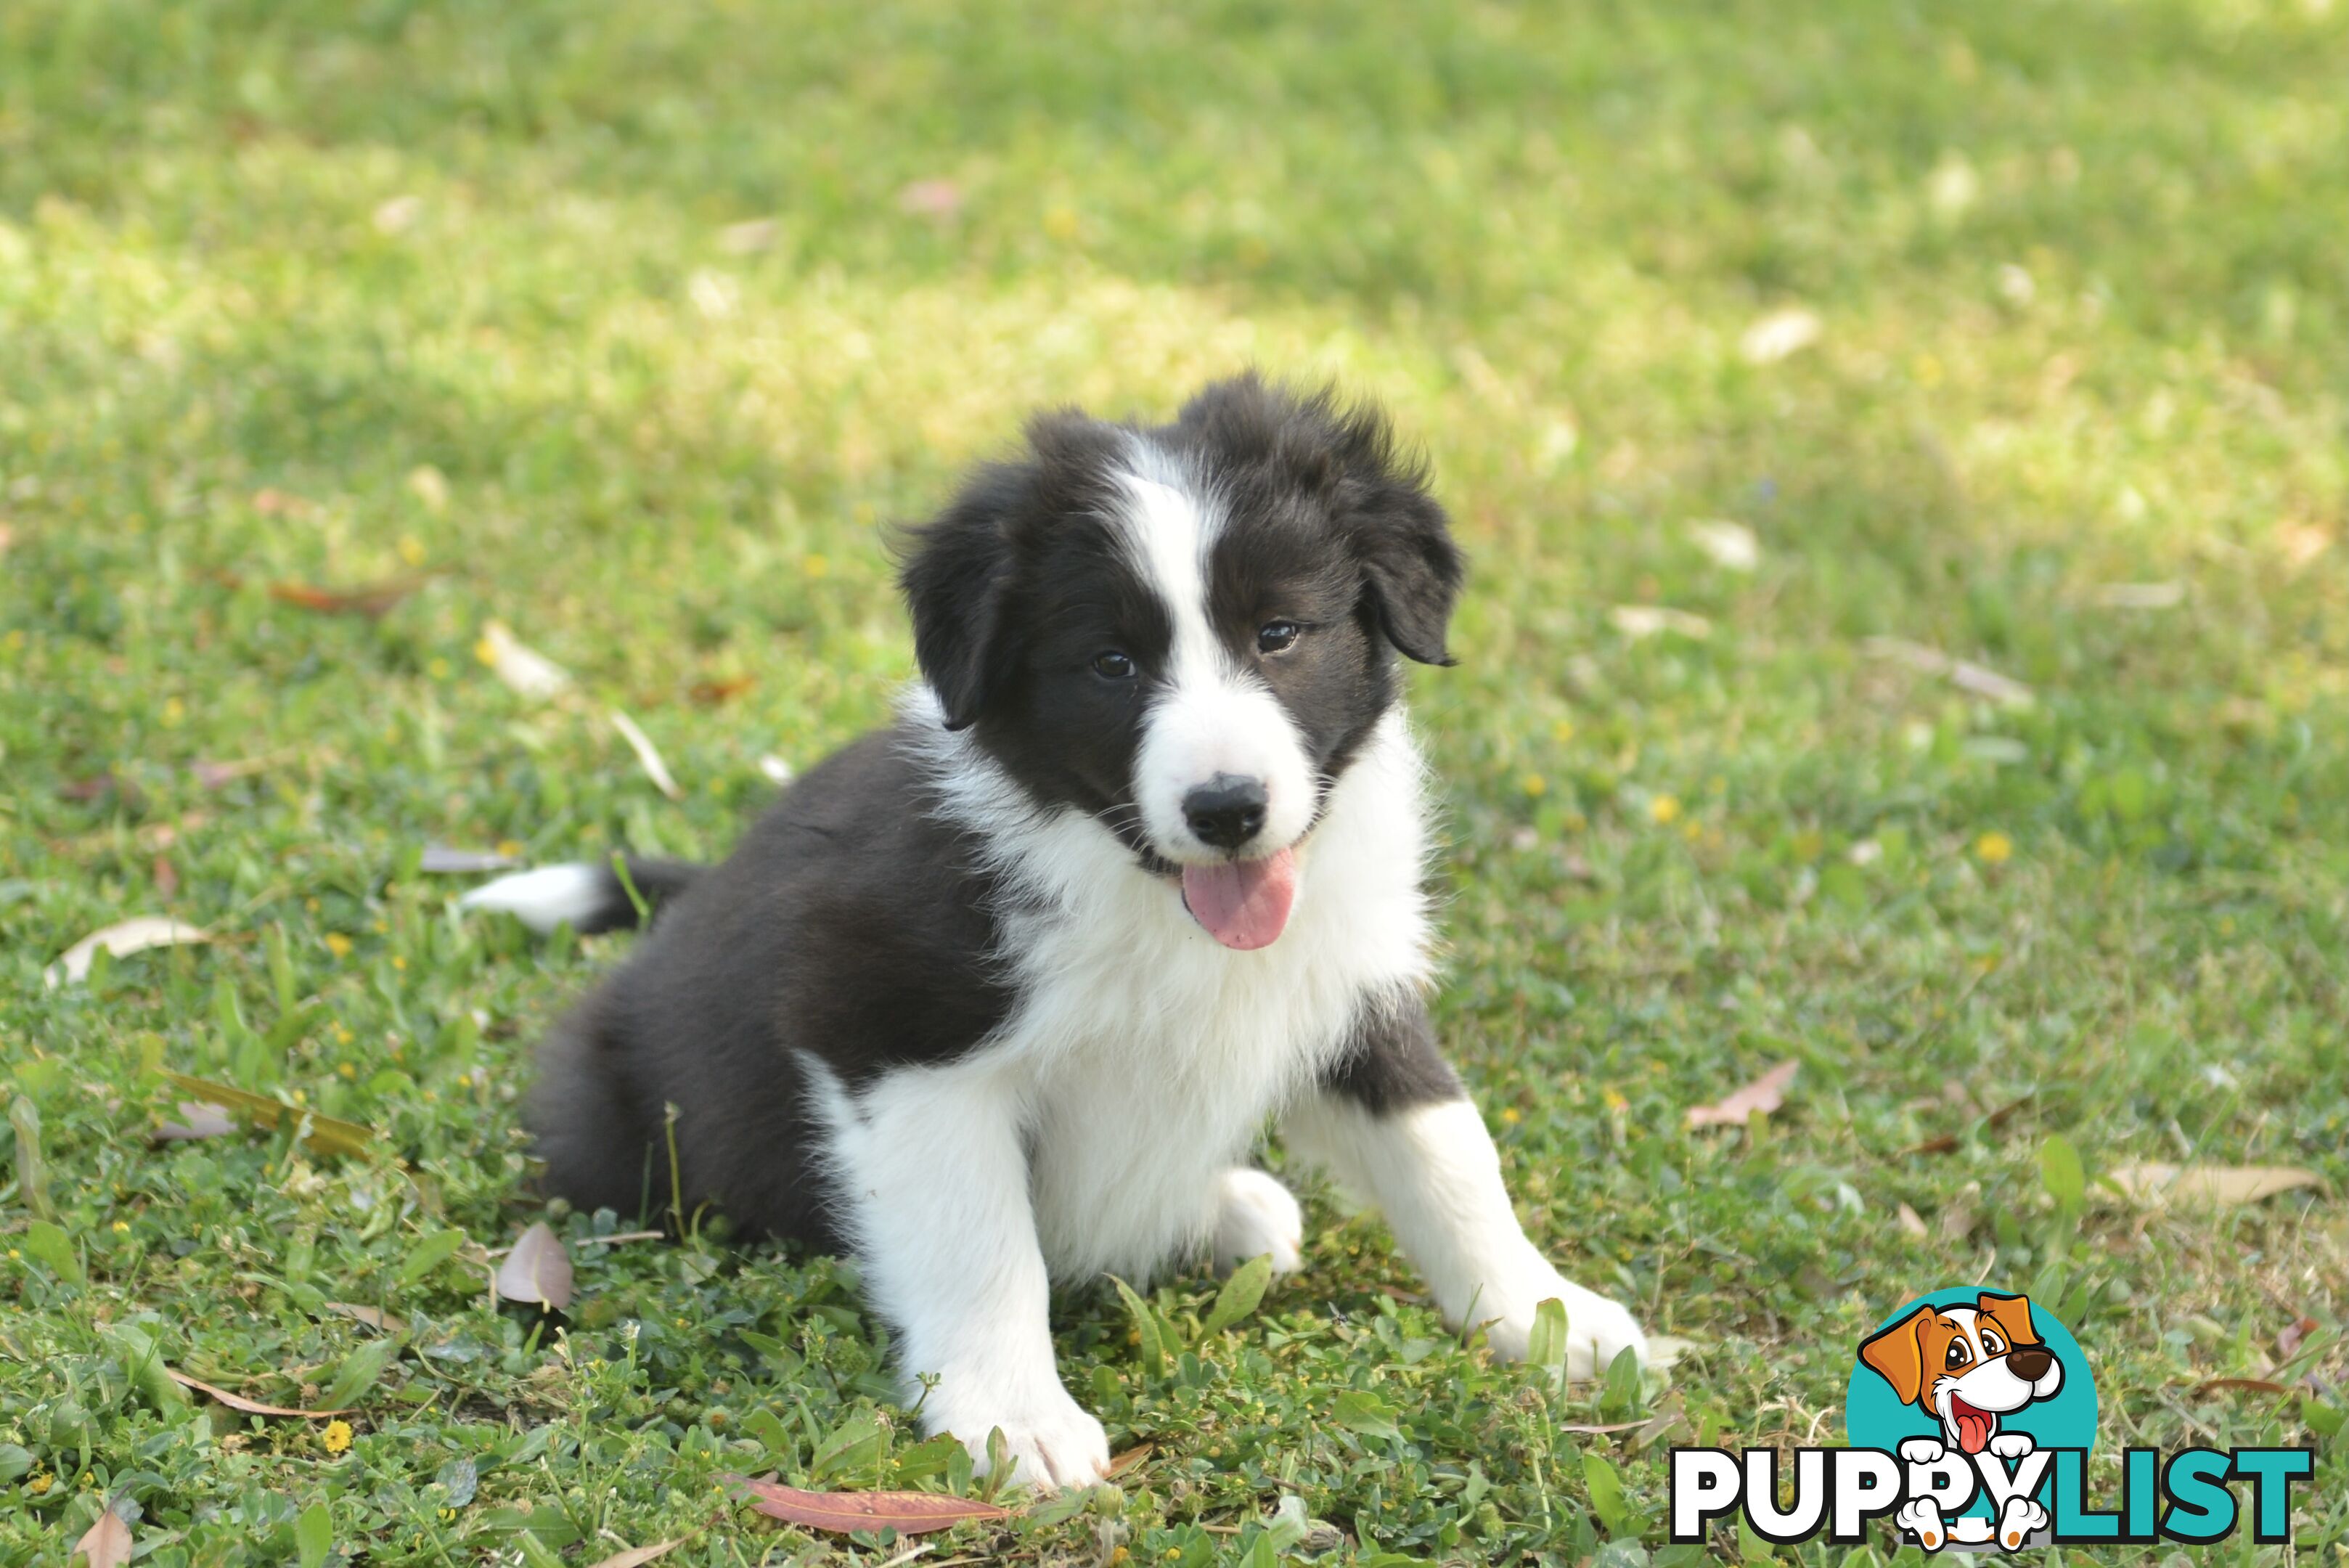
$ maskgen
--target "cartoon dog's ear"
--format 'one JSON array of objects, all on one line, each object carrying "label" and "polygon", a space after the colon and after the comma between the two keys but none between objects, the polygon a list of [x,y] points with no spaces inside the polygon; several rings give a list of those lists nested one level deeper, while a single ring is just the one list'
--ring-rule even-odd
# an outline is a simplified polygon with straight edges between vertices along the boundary
[{"label": "cartoon dog's ear", "polygon": [[1918,1404],[1926,1386],[1926,1373],[1922,1337],[1923,1329],[1935,1314],[1931,1306],[1921,1306],[1909,1316],[1860,1344],[1859,1352],[1862,1361],[1886,1379],[1904,1404]]},{"label": "cartoon dog's ear", "polygon": [[1991,1319],[2004,1334],[2010,1345],[2033,1345],[2041,1343],[2041,1337],[2032,1324],[2030,1303],[2025,1295],[2002,1295],[1984,1292],[1977,1298],[1980,1313]]},{"label": "cartoon dog's ear", "polygon": [[899,538],[900,583],[912,619],[917,663],[938,701],[947,730],[963,730],[975,721],[992,694],[1002,672],[1004,603],[1009,585],[1010,548],[1005,524],[1025,483],[1022,470],[1004,465],[981,470],[949,506],[930,523],[907,529]]}]

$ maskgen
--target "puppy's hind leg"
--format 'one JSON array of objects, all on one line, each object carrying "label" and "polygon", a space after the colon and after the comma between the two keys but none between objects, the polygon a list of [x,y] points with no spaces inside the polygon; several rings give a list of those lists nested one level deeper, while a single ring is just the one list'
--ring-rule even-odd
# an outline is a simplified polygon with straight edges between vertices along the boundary
[{"label": "puppy's hind leg", "polygon": [[1234,1168],[1217,1178],[1217,1215],[1214,1262],[1218,1272],[1226,1273],[1256,1256],[1268,1255],[1276,1276],[1294,1272],[1301,1263],[1302,1214],[1297,1200],[1286,1187],[1267,1172],[1250,1168]]},{"label": "puppy's hind leg", "polygon": [[542,1189],[584,1212],[608,1208],[620,1216],[641,1219],[666,1207],[669,1176],[666,1161],[652,1158],[657,1127],[647,1123],[624,1067],[628,1056],[607,991],[590,995],[549,1034],[538,1055],[538,1072],[523,1116],[534,1139],[533,1152],[546,1163]]}]

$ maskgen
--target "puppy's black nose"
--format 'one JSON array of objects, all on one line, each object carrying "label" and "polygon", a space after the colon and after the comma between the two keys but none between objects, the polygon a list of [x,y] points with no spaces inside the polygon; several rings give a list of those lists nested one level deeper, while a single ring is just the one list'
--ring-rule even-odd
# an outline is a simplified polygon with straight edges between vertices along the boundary
[{"label": "puppy's black nose", "polygon": [[2044,1347],[2024,1345],[2013,1348],[2007,1357],[2012,1371],[2025,1382],[2034,1382],[2045,1376],[2054,1361],[2053,1354]]},{"label": "puppy's black nose", "polygon": [[1192,832],[1203,842],[1216,848],[1237,849],[1257,835],[1265,824],[1268,797],[1265,786],[1256,779],[1219,773],[1206,783],[1188,792],[1182,802],[1185,817]]}]

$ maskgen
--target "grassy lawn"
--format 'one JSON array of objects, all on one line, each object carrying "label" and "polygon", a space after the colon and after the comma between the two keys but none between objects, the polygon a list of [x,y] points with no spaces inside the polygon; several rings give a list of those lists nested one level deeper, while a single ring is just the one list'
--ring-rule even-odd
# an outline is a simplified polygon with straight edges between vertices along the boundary
[{"label": "grassy lawn", "polygon": [[[836,1487],[954,1485],[879,1377],[886,1346],[841,1263],[724,1244],[594,1243],[641,1217],[563,1215],[579,1289],[562,1333],[488,1298],[481,1259],[537,1218],[513,1108],[538,1032],[626,939],[547,942],[452,910],[469,878],[421,868],[428,843],[568,859],[617,846],[715,857],[771,794],[762,757],[803,767],[885,714],[911,662],[883,541],[1043,401],[1162,416],[1203,379],[1248,364],[1375,393],[1429,451],[1475,566],[1452,670],[1413,675],[1445,813],[1446,1037],[1493,1123],[1529,1228],[1572,1276],[1619,1294],[1686,1349],[1645,1387],[1552,1389],[1445,1334],[1376,1221],[1310,1202],[1309,1272],[1215,1334],[1205,1277],[1158,1293],[1174,1351],[1154,1366],[1107,1286],[1066,1298],[1056,1327],[1071,1386],[1143,1460],[1110,1493],[941,1536],[926,1562],[1273,1563],[1303,1548],[1266,1527],[1285,1497],[1344,1533],[1329,1562],[1680,1563],[1662,1514],[1668,1447],[1837,1441],[1855,1341],[1911,1295],[1982,1279],[2054,1306],[2086,1347],[2104,1404],[2091,1491],[2112,1497],[2125,1445],[2316,1444],[2296,1560],[2341,1562],[2349,1542],[2349,10],[2337,0],[1886,5],[969,6],[14,0],[0,8],[0,1032],[15,1143],[0,1194],[0,1562],[57,1564],[110,1497],[134,1501],[147,1563],[572,1562],[682,1536],[667,1563],[889,1562],[902,1547],[803,1534],[729,1501],[729,1472]],[[263,1129],[151,1147],[180,1099],[165,1071],[224,1081],[373,1131],[356,1157]],[[2145,1162],[2297,1168],[2322,1184],[2222,1209],[2127,1202],[2110,1175]],[[41,974],[78,937],[136,914],[174,915],[214,940],[119,959],[53,990]],[[492,618],[574,674],[568,698],[527,701],[476,657]],[[274,1405],[356,1407],[346,1426],[239,1416],[162,1386],[141,1354]],[[1765,1123],[1691,1131],[1683,1115],[1789,1059],[1800,1074]],[[340,589],[432,574],[379,618],[308,608],[283,585]],[[666,798],[605,715],[638,722],[680,785]],[[2241,1533],[2216,1556],[2284,1562]],[[396,1314],[388,1337],[329,1302]]]}]

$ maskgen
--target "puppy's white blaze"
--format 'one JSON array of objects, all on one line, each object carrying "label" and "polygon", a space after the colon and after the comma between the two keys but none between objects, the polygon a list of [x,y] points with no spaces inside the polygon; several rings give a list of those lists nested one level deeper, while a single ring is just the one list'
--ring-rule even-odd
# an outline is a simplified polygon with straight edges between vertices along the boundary
[{"label": "puppy's white blaze", "polygon": [[1134,764],[1134,795],[1144,826],[1163,855],[1176,861],[1214,862],[1226,855],[1194,836],[1182,811],[1185,795],[1221,774],[1258,780],[1268,791],[1267,820],[1255,845],[1267,853],[1289,846],[1311,825],[1315,805],[1311,768],[1302,739],[1284,708],[1252,671],[1238,668],[1216,636],[1209,616],[1207,566],[1223,515],[1211,496],[1185,482],[1173,461],[1137,441],[1134,454],[1146,473],[1120,473],[1126,504],[1113,520],[1132,562],[1161,600],[1174,628],[1165,688],[1146,718]]},{"label": "puppy's white blaze", "polygon": [[1423,1271],[1444,1318],[1461,1327],[1483,1324],[1496,1353],[1514,1360],[1526,1355],[1536,1310],[1543,1300],[1560,1299],[1568,1318],[1568,1374],[1582,1378],[1602,1370],[1622,1348],[1631,1347],[1643,1364],[1648,1355],[1645,1339],[1630,1314],[1616,1303],[1567,1281],[1522,1232],[1504,1186],[1496,1150],[1473,1103],[1451,1099],[1380,1116],[1339,1096],[1320,1096],[1299,1106],[1283,1123],[1290,1148],[1322,1165],[1355,1195],[1383,1209],[1396,1239]]},{"label": "puppy's white blaze", "polygon": [[459,902],[463,909],[483,909],[512,913],[538,933],[549,932],[566,920],[577,925],[601,909],[605,900],[604,871],[592,864],[574,863],[540,867],[504,876],[466,893]]}]

